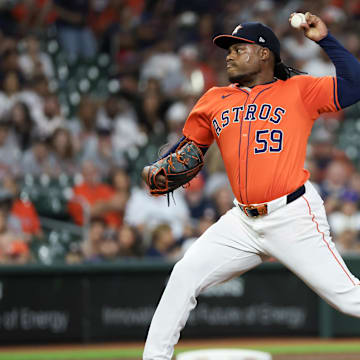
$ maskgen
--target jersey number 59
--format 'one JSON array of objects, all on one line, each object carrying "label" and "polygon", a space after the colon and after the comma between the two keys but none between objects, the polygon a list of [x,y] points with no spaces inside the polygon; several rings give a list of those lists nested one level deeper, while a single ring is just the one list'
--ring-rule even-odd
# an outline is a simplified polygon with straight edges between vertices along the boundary
[{"label": "jersey number 59", "polygon": [[261,130],[257,130],[255,134],[255,142],[260,145],[254,148],[254,153],[257,154],[268,152],[274,153],[278,153],[282,151],[283,147],[283,131],[276,129],[272,130],[266,129]]}]

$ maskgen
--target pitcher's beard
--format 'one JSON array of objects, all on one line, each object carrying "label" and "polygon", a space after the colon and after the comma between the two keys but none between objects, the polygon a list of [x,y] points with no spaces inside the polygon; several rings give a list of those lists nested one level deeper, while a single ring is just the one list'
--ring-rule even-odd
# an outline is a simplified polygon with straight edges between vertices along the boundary
[{"label": "pitcher's beard", "polygon": [[260,71],[254,71],[249,73],[243,74],[233,75],[229,75],[228,78],[231,84],[232,83],[237,83],[242,86],[248,86],[248,85],[253,83],[256,76]]}]

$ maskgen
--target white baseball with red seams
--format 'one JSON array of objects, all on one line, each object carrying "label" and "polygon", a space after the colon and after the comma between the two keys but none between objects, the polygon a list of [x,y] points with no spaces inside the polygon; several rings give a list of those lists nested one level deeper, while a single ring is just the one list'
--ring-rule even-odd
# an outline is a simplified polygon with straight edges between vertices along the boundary
[{"label": "white baseball with red seams", "polygon": [[175,266],[153,318],[144,350],[143,360],[168,360],[172,358],[174,345],[178,342],[181,330],[185,325],[190,312],[197,304],[196,297],[207,288],[227,280],[235,275],[240,275],[259,265],[269,257],[274,257],[288,268],[330,304],[342,312],[360,318],[360,291],[359,280],[351,274],[335,247],[330,235],[329,227],[326,217],[323,201],[311,183],[308,180],[305,184],[305,193],[294,201],[271,212],[267,216],[249,217],[236,206],[230,210],[216,223],[209,228],[189,249],[184,256]]},{"label": "white baseball with red seams", "polygon": [[306,23],[306,18],[304,14],[302,13],[295,13],[292,17],[290,23],[292,27],[296,28],[300,28],[300,25],[304,23]]}]

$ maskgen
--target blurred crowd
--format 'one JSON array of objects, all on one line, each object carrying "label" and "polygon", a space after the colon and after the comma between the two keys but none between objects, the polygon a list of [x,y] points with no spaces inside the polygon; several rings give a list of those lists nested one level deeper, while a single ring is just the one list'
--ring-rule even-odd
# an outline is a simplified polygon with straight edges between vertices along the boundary
[{"label": "blurred crowd", "polygon": [[[360,59],[360,0],[231,0],[225,1],[201,0],[9,0],[0,2],[0,264],[17,264],[44,262],[89,263],[137,258],[149,258],[173,261],[181,257],[191,243],[232,206],[233,197],[216,145],[207,152],[205,169],[187,186],[174,192],[169,206],[166,197],[150,197],[140,177],[142,167],[157,158],[179,140],[187,115],[200,96],[212,86],[228,85],[225,69],[225,52],[212,44],[212,38],[219,33],[231,33],[235,26],[244,21],[260,21],[272,27],[282,42],[282,59],[287,64],[315,76],[335,75],[334,67],[321,48],[287,25],[290,13],[309,11],[322,17],[331,31],[345,47]],[[308,149],[306,168],[311,171],[311,177],[324,199],[333,238],[342,254],[360,254],[360,175],[357,150],[341,137],[345,124],[350,124],[360,132],[360,104],[335,114],[323,114],[315,124]],[[101,57],[109,60],[102,75],[107,84],[106,91],[99,91],[67,75],[69,69],[78,69],[85,64],[96,64]],[[72,80],[79,89],[70,95],[70,105],[61,93]],[[40,198],[61,212],[57,213],[41,206]],[[92,65],[90,78],[98,76],[99,68]],[[61,189],[59,198],[55,193],[51,183]]]}]

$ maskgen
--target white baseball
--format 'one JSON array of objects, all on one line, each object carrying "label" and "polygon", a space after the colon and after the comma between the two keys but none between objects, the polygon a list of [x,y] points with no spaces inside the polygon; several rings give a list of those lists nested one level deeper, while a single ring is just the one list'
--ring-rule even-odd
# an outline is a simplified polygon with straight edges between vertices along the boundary
[{"label": "white baseball", "polygon": [[302,13],[295,13],[291,19],[291,26],[295,28],[299,28],[302,23],[306,23],[306,18],[304,14]]}]

